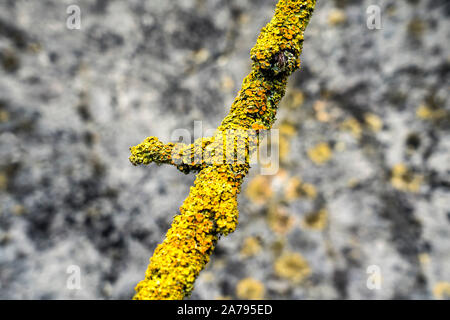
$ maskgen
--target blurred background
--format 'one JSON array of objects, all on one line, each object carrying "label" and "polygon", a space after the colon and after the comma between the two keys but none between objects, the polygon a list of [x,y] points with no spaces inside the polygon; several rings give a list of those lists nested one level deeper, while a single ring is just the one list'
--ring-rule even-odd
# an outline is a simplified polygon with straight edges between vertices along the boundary
[{"label": "blurred background", "polygon": [[[204,129],[215,128],[227,113],[250,66],[249,52],[262,28],[272,17],[276,0],[184,0],[180,1],[130,0],[44,0],[40,1],[0,0],[0,299],[130,299],[138,281],[143,279],[148,262],[157,244],[161,242],[194,180],[194,175],[185,175],[168,166],[133,167],[128,161],[129,149],[151,134],[167,142],[175,128],[193,129],[195,121],[201,121]],[[191,299],[450,299],[450,127],[449,78],[450,5],[444,0],[376,1],[320,0],[306,33],[301,69],[292,76],[275,125],[280,131],[280,168],[275,175],[261,176],[256,165],[247,178],[239,199],[240,218],[236,232],[220,240],[209,264],[197,280]],[[371,5],[379,6],[381,17],[381,28],[369,28],[371,19],[366,9]],[[73,11],[66,11],[71,4],[80,8],[81,29],[68,28]],[[78,269],[81,286],[72,285]]]}]

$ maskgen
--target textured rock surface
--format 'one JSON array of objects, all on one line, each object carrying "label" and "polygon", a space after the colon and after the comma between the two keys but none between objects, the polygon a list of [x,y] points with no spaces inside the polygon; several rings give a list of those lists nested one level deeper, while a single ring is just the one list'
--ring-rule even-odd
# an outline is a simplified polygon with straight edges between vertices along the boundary
[{"label": "textured rock surface", "polygon": [[[128,162],[129,148],[152,134],[168,142],[175,129],[184,128],[193,131],[193,121],[202,120],[203,129],[215,128],[226,114],[250,65],[249,52],[262,26],[270,20],[276,1],[219,0],[147,1],[1,1],[0,12],[0,299],[82,299],[132,298],[135,284],[143,278],[149,257],[166,232],[193,181],[193,175],[183,175],[171,167],[134,167]],[[449,70],[450,6],[444,1],[335,1],[320,1],[306,33],[301,69],[292,78],[278,117],[281,158],[280,169],[275,176],[259,176],[255,166],[239,198],[240,222],[237,231],[220,241],[209,265],[199,278],[191,299],[252,297],[274,299],[446,298],[450,292],[450,135]],[[73,3],[81,6],[81,30],[66,29],[66,8]],[[368,30],[366,8],[374,3],[381,7],[382,30]],[[74,265],[81,267],[81,290],[67,289],[68,267]],[[371,291],[367,286],[368,266],[377,266],[381,272],[381,289]]]}]

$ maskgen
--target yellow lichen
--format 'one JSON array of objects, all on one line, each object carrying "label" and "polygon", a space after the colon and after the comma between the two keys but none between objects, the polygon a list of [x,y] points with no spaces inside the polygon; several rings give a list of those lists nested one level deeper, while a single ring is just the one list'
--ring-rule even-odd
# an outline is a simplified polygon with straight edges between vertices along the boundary
[{"label": "yellow lichen", "polygon": [[380,117],[375,114],[371,113],[366,113],[364,116],[364,118],[365,122],[372,131],[377,132],[381,130],[383,126],[383,123]]},{"label": "yellow lichen", "polygon": [[314,163],[319,165],[323,164],[327,162],[331,159],[332,155],[332,152],[328,144],[329,143],[322,142],[313,147],[313,148],[309,149],[307,153],[309,157]]},{"label": "yellow lichen", "polygon": [[270,183],[270,179],[268,176],[258,175],[251,180],[248,185],[246,189],[246,196],[253,202],[257,204],[264,204],[271,198],[273,193],[272,188]]},{"label": "yellow lichen", "polygon": [[247,237],[244,241],[240,252],[242,256],[247,257],[249,257],[257,255],[261,250],[261,245],[259,240],[255,237]]},{"label": "yellow lichen", "polygon": [[324,229],[327,224],[328,218],[328,212],[326,209],[322,209],[318,211],[308,214],[302,221],[302,225],[306,228],[312,229],[315,230],[320,230]]},{"label": "yellow lichen", "polygon": [[422,266],[426,266],[430,264],[431,258],[430,260],[430,255],[426,253],[422,253],[418,255],[419,262],[420,262]]},{"label": "yellow lichen", "polygon": [[347,18],[347,17],[344,10],[338,9],[334,9],[329,13],[328,18],[328,20],[329,24],[335,26],[343,23],[346,22]]},{"label": "yellow lichen", "polygon": [[8,183],[8,179],[6,175],[4,173],[0,172],[0,190],[5,190],[7,187]]},{"label": "yellow lichen", "polygon": [[269,210],[268,218],[268,223],[271,229],[275,232],[279,234],[285,234],[292,230],[295,224],[295,218],[284,208],[276,206]]},{"label": "yellow lichen", "polygon": [[10,114],[6,111],[4,111],[0,110],[0,122],[7,122],[9,120],[10,116]]},{"label": "yellow lichen", "polygon": [[314,103],[313,107],[315,111],[316,119],[321,122],[326,122],[330,121],[331,117],[329,113],[326,109],[327,105],[325,101],[321,100],[319,100]]},{"label": "yellow lichen", "polygon": [[414,18],[408,23],[407,28],[407,30],[410,35],[416,38],[420,38],[424,32],[426,28],[426,24],[425,23],[422,19],[418,18]]},{"label": "yellow lichen", "polygon": [[258,300],[263,299],[265,292],[265,288],[262,282],[252,278],[247,278],[240,280],[236,288],[236,294],[238,298],[248,300]]},{"label": "yellow lichen", "polygon": [[286,279],[295,283],[299,283],[303,281],[307,277],[311,274],[311,270],[307,262],[300,253],[286,253],[275,261],[274,268],[276,274],[280,277]]},{"label": "yellow lichen", "polygon": [[285,136],[280,134],[278,142],[278,147],[279,157],[280,161],[285,161],[287,160],[290,153],[291,148],[289,139]]},{"label": "yellow lichen", "polygon": [[360,182],[361,181],[357,178],[350,178],[347,182],[347,186],[350,188],[355,188]]},{"label": "yellow lichen", "polygon": [[[162,143],[157,137],[150,137],[140,144],[131,148],[130,160],[134,165],[155,163],[175,165],[183,173],[198,172],[194,185],[180,209],[180,214],[176,215],[164,241],[156,247],[146,272],[145,279],[137,284],[134,299],[182,299],[191,293],[196,278],[208,262],[216,242],[221,235],[227,235],[235,230],[238,218],[237,197],[243,180],[249,169],[249,160],[259,142],[258,136],[259,130],[270,129],[274,123],[278,105],[284,95],[288,78],[300,65],[300,55],[302,48],[304,31],[312,14],[315,4],[315,0],[280,0],[277,5],[274,17],[262,30],[255,45],[251,50],[252,70],[244,80],[241,89],[231,107],[229,114],[225,117],[213,136],[208,138],[200,138],[190,145],[179,143]],[[263,296],[263,286],[246,281],[240,290],[246,295],[259,298]],[[244,142],[244,148],[239,148],[240,142]]]},{"label": "yellow lichen", "polygon": [[285,195],[286,199],[289,201],[295,200],[295,199],[303,197],[311,198],[315,198],[317,194],[316,188],[311,184],[303,182],[300,178],[296,177],[289,179],[287,183],[286,182]]},{"label": "yellow lichen", "polygon": [[303,183],[301,187],[301,193],[305,195],[306,197],[314,199],[315,198],[316,198],[317,193],[316,188],[314,185],[307,183]]},{"label": "yellow lichen", "polygon": [[210,53],[207,49],[203,48],[195,52],[194,53],[194,59],[196,63],[200,64],[204,62],[210,57]]},{"label": "yellow lichen", "polygon": [[447,111],[445,109],[433,108],[427,105],[423,104],[421,105],[420,105],[416,112],[417,117],[418,117],[425,120],[438,120],[443,118],[447,115]]},{"label": "yellow lichen", "polygon": [[229,76],[224,76],[222,80],[221,85],[222,89],[227,92],[232,90],[234,87],[234,83],[233,79]]},{"label": "yellow lichen", "polygon": [[214,274],[211,272],[204,272],[199,276],[199,280],[200,279],[205,282],[212,282],[214,279]]},{"label": "yellow lichen", "polygon": [[26,212],[26,208],[22,205],[18,204],[18,205],[13,206],[12,211],[15,215],[20,216],[25,214]]},{"label": "yellow lichen", "polygon": [[292,88],[294,89],[290,90],[285,99],[286,103],[285,104],[288,108],[293,109],[299,108],[303,104],[304,100],[304,95],[302,91]]},{"label": "yellow lichen", "polygon": [[341,125],[341,129],[343,130],[350,131],[353,135],[356,138],[360,138],[362,134],[362,129],[360,123],[355,118],[351,117],[343,122]]},{"label": "yellow lichen", "polygon": [[297,131],[294,125],[286,121],[284,121],[279,127],[279,135],[278,144],[279,158],[281,161],[285,161],[290,153],[290,141],[293,136],[297,133]]},{"label": "yellow lichen", "polygon": [[284,121],[280,126],[279,128],[280,134],[281,135],[288,137],[293,137],[297,132],[297,131],[294,125],[291,123]]},{"label": "yellow lichen", "polygon": [[450,299],[450,283],[448,282],[440,282],[436,284],[435,284],[433,288],[433,294],[436,299]]},{"label": "yellow lichen", "polygon": [[414,192],[418,192],[420,188],[423,178],[421,175],[415,174],[408,169],[404,164],[401,163],[394,166],[391,171],[391,183],[395,188],[403,191]]}]

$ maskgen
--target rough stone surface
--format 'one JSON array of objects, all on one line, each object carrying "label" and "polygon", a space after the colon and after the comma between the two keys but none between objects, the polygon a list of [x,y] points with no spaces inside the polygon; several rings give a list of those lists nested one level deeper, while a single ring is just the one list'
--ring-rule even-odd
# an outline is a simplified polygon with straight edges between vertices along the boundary
[{"label": "rough stone surface", "polygon": [[[129,148],[151,134],[167,141],[176,138],[176,129],[194,130],[194,121],[201,120],[204,131],[217,126],[228,110],[250,66],[249,52],[261,28],[272,17],[275,0],[243,0],[123,1],[115,0],[45,1],[1,0],[0,6],[0,299],[130,299],[137,282],[143,278],[150,255],[165,233],[194,180],[192,175],[183,175],[171,167],[134,167],[128,162]],[[237,231],[220,241],[209,265],[200,275],[191,299],[237,298],[237,283],[249,277],[262,282],[264,299],[426,299],[450,297],[450,133],[449,69],[450,7],[446,0],[388,1],[318,0],[316,11],[306,33],[301,70],[292,77],[278,116],[282,153],[279,173],[261,178],[255,165],[239,198],[240,222]],[[311,271],[301,282],[292,281],[274,267],[282,256],[301,254]],[[81,8],[81,30],[66,29],[67,7],[74,4]],[[371,5],[380,5],[382,29],[368,30],[366,9]],[[315,187],[316,195],[304,196],[291,186],[297,180]],[[81,289],[70,290],[71,266],[78,266],[81,273]],[[318,162],[309,151],[324,141],[330,154]],[[371,266],[380,271],[381,287],[372,291],[367,285],[373,277]],[[240,252],[255,238],[257,247],[249,256]],[[313,223],[323,208],[325,223]],[[285,265],[295,275],[302,267]]]}]

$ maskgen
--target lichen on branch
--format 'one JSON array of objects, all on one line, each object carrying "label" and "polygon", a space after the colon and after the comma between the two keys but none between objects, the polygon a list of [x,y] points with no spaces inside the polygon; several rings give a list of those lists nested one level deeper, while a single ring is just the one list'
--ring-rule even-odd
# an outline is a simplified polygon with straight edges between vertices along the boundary
[{"label": "lichen on branch", "polygon": [[[230,111],[212,137],[196,140],[193,144],[169,143],[165,144],[155,137],[150,137],[140,144],[131,148],[130,160],[134,165],[155,163],[175,165],[183,173],[198,172],[194,184],[180,209],[180,214],[176,215],[164,241],[158,245],[151,259],[144,279],[137,284],[134,299],[182,299],[190,294],[194,286],[195,279],[208,262],[211,254],[220,236],[229,234],[235,230],[238,222],[237,196],[244,178],[250,167],[249,160],[258,143],[258,134],[260,130],[269,130],[274,123],[278,104],[284,95],[289,75],[300,67],[300,56],[302,48],[304,32],[315,6],[315,0],[280,0],[277,4],[274,17],[261,31],[255,46],[251,49],[252,70],[244,80],[241,89],[231,107]],[[231,152],[233,162],[228,156]]]}]

